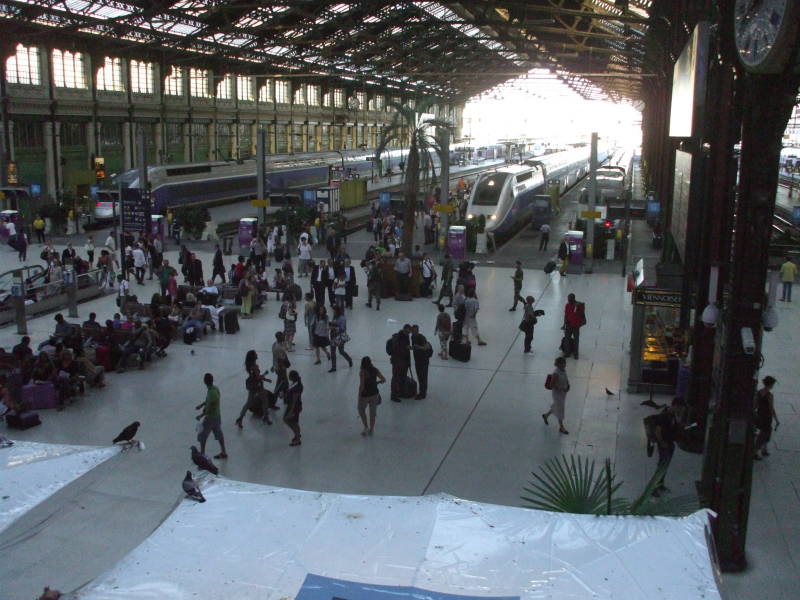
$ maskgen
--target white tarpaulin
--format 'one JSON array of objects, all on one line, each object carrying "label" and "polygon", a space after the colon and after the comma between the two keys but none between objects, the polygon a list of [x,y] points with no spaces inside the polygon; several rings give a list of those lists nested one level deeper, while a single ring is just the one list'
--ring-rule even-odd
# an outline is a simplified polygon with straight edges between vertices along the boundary
[{"label": "white tarpaulin", "polygon": [[82,600],[231,599],[366,600],[375,598],[440,600],[472,598],[647,599],[719,599],[704,532],[708,518],[704,510],[685,518],[599,517],[554,513],[465,501],[444,495],[417,497],[356,496],[298,491],[217,479],[203,486],[207,503],[184,500],[151,536],[111,570],[78,595]]},{"label": "white tarpaulin", "polygon": [[4,530],[17,518],[62,488],[120,451],[117,447],[98,447],[52,444],[23,441],[15,441],[13,446],[0,448],[0,531]]}]

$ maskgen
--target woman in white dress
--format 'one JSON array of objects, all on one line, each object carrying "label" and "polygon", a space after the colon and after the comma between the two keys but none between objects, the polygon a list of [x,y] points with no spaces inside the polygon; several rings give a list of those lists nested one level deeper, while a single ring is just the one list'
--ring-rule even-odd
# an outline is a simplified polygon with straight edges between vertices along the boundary
[{"label": "woman in white dress", "polygon": [[566,360],[564,357],[557,357],[554,364],[555,370],[551,375],[551,379],[552,387],[551,391],[552,395],[552,403],[550,409],[541,416],[547,426],[548,424],[548,417],[552,415],[558,419],[559,425],[559,433],[564,434],[570,433],[564,427],[566,393],[570,390],[569,381],[565,372]]}]

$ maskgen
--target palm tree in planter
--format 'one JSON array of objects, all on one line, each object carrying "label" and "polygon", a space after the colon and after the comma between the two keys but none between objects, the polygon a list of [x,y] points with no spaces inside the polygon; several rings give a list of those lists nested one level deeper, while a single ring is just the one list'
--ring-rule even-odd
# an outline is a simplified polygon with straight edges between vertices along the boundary
[{"label": "palm tree in planter", "polygon": [[423,98],[413,106],[392,102],[387,104],[396,110],[393,120],[384,130],[376,151],[377,161],[390,144],[407,142],[409,148],[402,174],[404,187],[404,207],[402,248],[406,255],[410,256],[413,244],[414,214],[420,188],[427,185],[428,191],[433,189],[436,175],[433,157],[437,154],[442,165],[449,161],[449,150],[440,143],[447,136],[439,136],[435,134],[437,128],[449,128],[453,125],[445,119],[431,118],[425,114],[437,101],[433,98]]}]

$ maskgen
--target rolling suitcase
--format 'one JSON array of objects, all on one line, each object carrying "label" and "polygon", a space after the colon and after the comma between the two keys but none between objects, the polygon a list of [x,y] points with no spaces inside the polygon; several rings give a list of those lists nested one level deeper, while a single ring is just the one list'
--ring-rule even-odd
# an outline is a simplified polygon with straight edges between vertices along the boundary
[{"label": "rolling suitcase", "polygon": [[545,273],[548,274],[552,273],[556,268],[556,262],[551,260],[545,265],[544,270]]},{"label": "rolling suitcase", "polygon": [[52,382],[45,382],[37,384],[29,384],[22,387],[22,404],[29,410],[52,409],[57,408],[58,402],[55,387]]},{"label": "rolling suitcase", "polygon": [[571,339],[566,336],[564,336],[561,341],[560,346],[561,353],[565,356],[570,356],[572,353],[572,344]]},{"label": "rolling suitcase", "polygon": [[413,398],[417,396],[417,383],[412,377],[407,376],[404,381],[402,386],[401,395],[400,393],[401,398]]},{"label": "rolling suitcase", "polygon": [[235,310],[230,310],[224,312],[221,317],[223,329],[225,333],[230,334],[234,334],[239,331],[238,318],[238,312]]},{"label": "rolling suitcase", "polygon": [[449,345],[449,355],[456,360],[463,362],[468,362],[471,357],[471,344],[462,342],[458,340],[452,340]]},{"label": "rolling suitcase", "polygon": [[193,344],[196,340],[196,334],[195,327],[187,327],[184,332],[183,339],[184,343],[189,345]]},{"label": "rolling suitcase", "polygon": [[12,414],[7,414],[5,418],[8,427],[12,429],[25,430],[40,425],[41,423],[38,413],[29,411]]}]

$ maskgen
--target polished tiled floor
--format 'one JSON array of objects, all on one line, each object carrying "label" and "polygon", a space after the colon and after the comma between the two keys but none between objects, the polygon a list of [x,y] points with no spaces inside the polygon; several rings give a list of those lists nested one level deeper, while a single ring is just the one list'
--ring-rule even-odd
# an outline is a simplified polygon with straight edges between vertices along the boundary
[{"label": "polished tiled floor", "polygon": [[[221,462],[221,474],[228,478],[306,489],[344,492],[411,495],[442,492],[480,501],[516,505],[531,471],[548,458],[564,453],[611,459],[628,495],[636,495],[656,465],[646,454],[641,419],[651,411],[638,404],[643,398],[623,392],[609,398],[604,389],[621,390],[626,379],[631,309],[620,273],[561,277],[546,275],[538,268],[526,270],[523,294],[533,294],[546,315],[536,328],[533,356],[524,355],[517,325],[522,313],[509,313],[511,269],[483,266],[478,268],[479,324],[488,346],[474,348],[469,364],[432,358],[428,399],[423,401],[385,402],[380,406],[375,437],[362,438],[356,410],[357,370],[345,367],[328,374],[326,365],[314,365],[301,328],[292,362],[304,379],[303,446],[289,448],[290,432],[279,420],[271,427],[247,418],[242,432],[233,423],[245,396],[242,362],[247,349],[257,349],[262,366],[269,364],[273,333],[281,328],[274,299],[236,335],[212,334],[190,348],[179,342],[168,348],[169,356],[144,370],[110,376],[105,390],[90,393],[63,412],[43,411],[43,425],[12,437],[41,441],[105,445],[130,421],[139,420],[146,451],[125,453],[95,470],[28,515],[0,537],[0,579],[3,599],[29,598],[47,584],[71,591],[102,572],[148,536],[179,499],[182,474],[191,466],[188,448],[195,442],[194,407],[204,399],[203,372],[214,372],[222,392],[223,422],[230,459]],[[723,590],[729,598],[796,598],[800,585],[795,564],[799,556],[800,505],[797,492],[800,399],[792,348],[799,321],[795,305],[780,303],[781,326],[766,337],[766,371],[777,377],[776,399],[782,424],[775,437],[775,451],[769,460],[756,465],[749,539],[750,570],[723,579]],[[356,360],[368,354],[387,376],[390,369],[383,342],[404,323],[416,323],[432,338],[435,308],[427,299],[402,304],[387,299],[378,313],[364,307],[362,297],[348,316],[351,341],[347,348]],[[588,304],[588,323],[581,336],[581,359],[567,365],[572,387],[567,400],[567,436],[559,435],[555,426],[545,427],[539,416],[550,404],[542,383],[557,353],[563,305],[571,291]],[[678,451],[667,480],[674,493],[691,493],[701,467],[701,457]],[[113,295],[79,306],[82,321],[90,310],[107,319],[115,309]],[[52,315],[32,320],[28,326],[35,342],[52,330]],[[0,344],[9,349],[19,338],[11,326],[0,330]],[[366,233],[351,236],[351,254],[360,258]],[[16,257],[5,248],[0,251],[0,268],[13,267]],[[133,286],[143,299],[153,294],[155,281],[143,287]],[[210,267],[210,252],[201,255]],[[213,546],[203,552],[213,558]],[[213,438],[208,448],[216,454]]]}]

